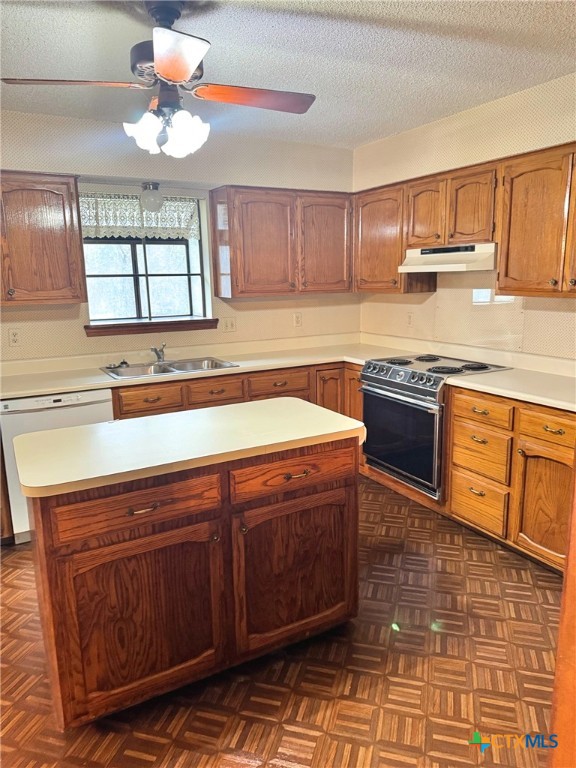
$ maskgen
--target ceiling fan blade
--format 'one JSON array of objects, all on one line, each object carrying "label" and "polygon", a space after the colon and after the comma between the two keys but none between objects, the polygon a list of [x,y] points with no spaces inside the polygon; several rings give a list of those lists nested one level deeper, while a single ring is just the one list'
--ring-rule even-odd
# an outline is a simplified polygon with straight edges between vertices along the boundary
[{"label": "ceiling fan blade", "polygon": [[148,85],[137,83],[101,81],[75,80],[32,79],[6,78],[1,78],[2,83],[17,85],[74,85],[89,86],[112,87],[135,89],[149,89],[154,87],[154,85]]},{"label": "ceiling fan blade", "polygon": [[204,39],[161,27],[155,27],[153,33],[154,69],[158,77],[171,84],[180,84],[188,82],[206,54],[210,47],[210,43]]},{"label": "ceiling fan blade", "polygon": [[207,100],[241,105],[292,113],[301,114],[305,113],[315,100],[315,96],[311,94],[244,87],[201,83],[189,91],[197,98]]}]

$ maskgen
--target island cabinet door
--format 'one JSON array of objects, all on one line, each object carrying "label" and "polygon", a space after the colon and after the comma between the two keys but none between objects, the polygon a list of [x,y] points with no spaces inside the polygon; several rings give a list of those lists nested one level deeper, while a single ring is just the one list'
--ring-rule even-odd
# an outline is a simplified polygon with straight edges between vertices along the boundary
[{"label": "island cabinet door", "polygon": [[260,507],[233,517],[233,557],[237,654],[241,656],[252,655],[261,650],[282,646],[289,641],[301,639],[354,616],[357,610],[357,577],[356,573],[357,525],[356,495],[352,488],[342,488],[303,497],[283,503]]},{"label": "island cabinet door", "polygon": [[224,653],[224,585],[221,531],[219,521],[210,521],[62,558],[60,573],[67,607],[61,618],[61,636],[57,651],[61,656],[60,674],[69,690],[63,697],[63,725],[78,724],[178,687],[190,681],[204,676],[221,665]]}]

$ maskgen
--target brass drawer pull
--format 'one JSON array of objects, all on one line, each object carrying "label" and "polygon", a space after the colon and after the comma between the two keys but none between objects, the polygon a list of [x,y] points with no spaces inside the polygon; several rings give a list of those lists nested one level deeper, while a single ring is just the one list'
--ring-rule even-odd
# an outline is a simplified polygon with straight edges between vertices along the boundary
[{"label": "brass drawer pull", "polygon": [[554,429],[548,426],[549,425],[544,425],[543,429],[547,432],[552,434],[559,435],[561,436],[565,434],[565,430],[561,428],[557,429]]},{"label": "brass drawer pull", "polygon": [[144,398],[144,402],[149,404],[158,402],[162,399],[161,396],[158,396],[154,397],[150,397]]},{"label": "brass drawer pull", "polygon": [[517,449],[517,453],[521,456],[526,456],[526,452],[522,449],[518,448],[520,449]]},{"label": "brass drawer pull", "polygon": [[302,473],[294,475],[295,474],[288,473],[284,474],[284,479],[288,481],[294,479],[298,479],[306,477],[310,475],[311,474],[311,470],[309,469],[305,469]]},{"label": "brass drawer pull", "polygon": [[553,278],[548,281],[549,285],[554,286],[558,285],[558,280],[554,278]]},{"label": "brass drawer pull", "polygon": [[484,497],[486,495],[484,491],[479,491],[470,486],[469,489],[470,492],[480,497]]},{"label": "brass drawer pull", "polygon": [[14,288],[9,288],[7,291],[8,296],[12,297],[13,296],[15,295],[16,291]]},{"label": "brass drawer pull", "polygon": [[282,381],[272,383],[274,387],[283,387],[287,385],[288,381],[286,380]]},{"label": "brass drawer pull", "polygon": [[133,508],[129,508],[127,512],[127,516],[134,516],[156,511],[160,506],[160,502],[154,502],[150,507],[137,510]]},{"label": "brass drawer pull", "polygon": [[488,444],[488,440],[484,438],[480,438],[475,435],[471,435],[471,439],[475,442],[481,444]]},{"label": "brass drawer pull", "polygon": [[218,533],[214,533],[210,538],[210,539],[212,542],[216,542],[220,541],[220,536]]},{"label": "brass drawer pull", "polygon": [[246,535],[248,531],[248,526],[244,523],[243,522],[240,526],[239,530],[242,535]]},{"label": "brass drawer pull", "polygon": [[485,416],[489,415],[489,411],[486,409],[480,409],[475,406],[473,406],[471,410],[476,414],[485,415]]},{"label": "brass drawer pull", "polygon": [[209,394],[212,395],[218,395],[222,394],[226,391],[225,388],[220,388],[222,389],[213,389],[209,391]]}]

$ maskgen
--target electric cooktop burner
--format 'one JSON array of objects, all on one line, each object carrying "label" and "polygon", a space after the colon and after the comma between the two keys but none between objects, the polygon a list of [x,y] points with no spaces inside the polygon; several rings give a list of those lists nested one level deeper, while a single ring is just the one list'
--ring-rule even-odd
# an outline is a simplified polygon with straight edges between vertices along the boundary
[{"label": "electric cooktop burner", "polygon": [[433,362],[437,361],[441,359],[440,357],[432,354],[425,354],[427,355],[421,355],[414,358],[418,361],[425,362]]},{"label": "electric cooktop burner", "polygon": [[427,371],[431,373],[450,374],[455,374],[463,372],[464,368],[463,367],[447,366],[434,366],[427,369]]},{"label": "electric cooktop burner", "polygon": [[411,360],[403,358],[391,358],[386,360],[386,362],[390,365],[409,365],[413,362]]},{"label": "electric cooktop burner", "polygon": [[463,370],[476,371],[480,371],[487,370],[491,367],[489,365],[481,363],[467,363],[462,365]]}]

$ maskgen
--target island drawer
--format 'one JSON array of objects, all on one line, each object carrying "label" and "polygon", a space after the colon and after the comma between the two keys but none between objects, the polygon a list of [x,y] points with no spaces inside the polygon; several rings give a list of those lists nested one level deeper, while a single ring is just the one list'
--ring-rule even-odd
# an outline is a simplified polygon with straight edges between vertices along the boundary
[{"label": "island drawer", "polygon": [[75,540],[104,535],[113,532],[146,524],[162,522],[200,512],[219,508],[221,500],[220,477],[216,474],[212,474],[153,488],[133,491],[110,497],[86,500],[77,503],[53,507],[51,520],[55,544],[65,544]]},{"label": "island drawer", "polygon": [[208,378],[187,384],[189,400],[191,406],[197,403],[205,403],[227,401],[242,401],[244,398],[244,382],[242,377],[238,376],[231,376],[227,377],[220,377]]},{"label": "island drawer", "polygon": [[501,399],[497,399],[470,392],[465,394],[461,390],[453,395],[453,414],[456,416],[509,430],[513,428],[513,404]]},{"label": "island drawer", "polygon": [[478,423],[468,422],[461,419],[455,419],[453,429],[453,450],[452,459],[453,463],[505,484],[509,483],[512,445],[512,435],[491,430]]},{"label": "island drawer", "polygon": [[565,446],[570,448],[574,447],[576,440],[576,416],[567,412],[558,412],[554,410],[538,410],[527,408],[519,408],[519,432],[524,435],[552,442],[558,445]]},{"label": "island drawer", "polygon": [[508,510],[509,492],[505,489],[496,487],[477,475],[453,470],[451,476],[451,509],[454,515],[460,518],[501,537],[505,537]]},{"label": "island drawer", "polygon": [[185,404],[183,389],[181,383],[166,383],[147,386],[138,386],[115,389],[114,394],[116,405],[116,416],[133,415],[142,415],[151,414],[168,410],[174,411],[183,408]]},{"label": "island drawer", "polygon": [[340,479],[355,474],[357,468],[354,448],[349,447],[305,456],[290,457],[282,460],[230,471],[230,493],[232,503],[240,503],[253,499],[278,494],[311,486],[318,486],[323,483]]},{"label": "island drawer", "polygon": [[277,395],[286,392],[291,392],[301,390],[308,390],[310,386],[310,373],[309,369],[293,369],[291,370],[281,370],[266,374],[250,376],[247,377],[248,387],[248,393],[250,397],[264,395]]}]

